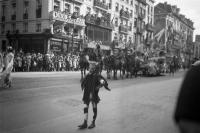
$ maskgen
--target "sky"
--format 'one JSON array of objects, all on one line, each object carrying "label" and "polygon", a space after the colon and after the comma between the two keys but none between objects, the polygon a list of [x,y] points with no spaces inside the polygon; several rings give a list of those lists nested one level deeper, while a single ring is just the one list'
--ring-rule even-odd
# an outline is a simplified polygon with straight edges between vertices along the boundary
[{"label": "sky", "polygon": [[155,5],[159,3],[160,2],[164,3],[165,1],[170,4],[173,5],[177,5],[178,8],[180,8],[180,13],[185,15],[187,19],[188,18],[191,19],[194,23],[194,29],[195,27],[194,34],[194,38],[195,36],[195,35],[199,34],[200,36],[200,0],[155,0]]}]

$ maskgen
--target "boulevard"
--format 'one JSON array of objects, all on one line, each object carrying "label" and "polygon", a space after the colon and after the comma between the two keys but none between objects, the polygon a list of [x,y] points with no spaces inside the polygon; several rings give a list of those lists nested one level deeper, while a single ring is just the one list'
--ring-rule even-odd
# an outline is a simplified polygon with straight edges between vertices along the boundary
[{"label": "boulevard", "polygon": [[[98,106],[98,114],[95,129],[90,129],[80,130],[76,127],[83,122],[83,114],[82,91],[80,85],[80,72],[46,72],[12,73],[13,80],[13,84],[12,88],[0,90],[0,133],[69,133],[88,132],[103,133],[152,133],[179,133],[173,121],[173,114],[176,101],[180,86],[185,73],[185,71],[179,71],[174,76],[166,74],[165,76],[151,77],[141,77],[129,79],[108,80],[109,86],[111,88],[111,92],[107,91],[101,87],[100,93],[99,93],[101,100]],[[89,110],[89,125],[91,121],[93,113],[91,107]],[[103,72],[103,76],[105,77],[105,72]]]}]

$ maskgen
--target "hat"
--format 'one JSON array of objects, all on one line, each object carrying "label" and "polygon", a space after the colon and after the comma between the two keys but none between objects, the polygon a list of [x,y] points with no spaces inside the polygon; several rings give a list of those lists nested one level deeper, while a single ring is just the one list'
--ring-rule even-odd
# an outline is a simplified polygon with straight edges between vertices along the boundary
[{"label": "hat", "polygon": [[89,71],[91,72],[95,72],[96,69],[98,65],[98,62],[92,61],[88,61],[89,63]]}]

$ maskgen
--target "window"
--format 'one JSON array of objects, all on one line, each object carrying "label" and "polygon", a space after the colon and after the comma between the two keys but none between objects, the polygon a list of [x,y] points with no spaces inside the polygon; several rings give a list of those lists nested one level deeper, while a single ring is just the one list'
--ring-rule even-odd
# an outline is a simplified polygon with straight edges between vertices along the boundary
[{"label": "window", "polygon": [[115,10],[117,13],[119,10],[119,3],[116,3]]},{"label": "window", "polygon": [[127,42],[127,35],[124,36],[124,41]]},{"label": "window", "polygon": [[41,18],[42,12],[42,4],[41,0],[36,0],[36,18]]},{"label": "window", "polygon": [[89,7],[87,7],[87,14],[90,13],[91,13],[91,8]]},{"label": "window", "polygon": [[122,4],[121,9],[124,10],[124,6]]},{"label": "window", "polygon": [[128,21],[126,20],[125,22],[127,23],[124,25],[128,26]]},{"label": "window", "polygon": [[12,32],[15,33],[16,29],[16,24],[14,22],[12,25]]},{"label": "window", "polygon": [[41,32],[41,23],[37,23],[36,26],[36,32]]},{"label": "window", "polygon": [[153,7],[151,7],[151,14],[153,14]]},{"label": "window", "polygon": [[[66,3],[65,6],[65,11],[66,13],[70,13],[70,9],[71,9],[70,5]],[[91,10],[91,9],[90,8],[90,10]]]},{"label": "window", "polygon": [[127,13],[128,12],[128,8],[126,8]]},{"label": "window", "polygon": [[132,31],[132,23],[130,23],[129,30]]},{"label": "window", "polygon": [[127,1],[125,2],[129,4],[129,0],[125,0]]},{"label": "window", "polygon": [[139,8],[138,5],[135,5],[135,14],[139,14],[138,13]]},{"label": "window", "polygon": [[28,1],[24,1],[24,10],[23,19],[28,19],[28,8],[29,2]]},{"label": "window", "polygon": [[2,24],[1,27],[1,34],[4,34],[5,32],[5,24]]},{"label": "window", "polygon": [[133,17],[133,10],[130,10],[130,17]]},{"label": "window", "polygon": [[150,14],[150,6],[148,4],[148,14]]},{"label": "window", "polygon": [[77,15],[80,15],[80,8],[79,7],[75,7],[75,12],[77,12]]},{"label": "window", "polygon": [[4,5],[2,5],[2,16],[6,16],[5,15],[6,6]]},{"label": "window", "polygon": [[56,0],[54,2],[54,10],[56,11],[60,11],[60,1]]},{"label": "window", "polygon": [[28,32],[28,23],[24,23],[23,26],[23,32]]},{"label": "window", "polygon": [[115,18],[115,26],[118,26],[118,18]]},{"label": "window", "polygon": [[29,2],[28,1],[24,1],[24,14],[28,14],[28,8]]},{"label": "window", "polygon": [[137,18],[135,18],[134,21],[134,27],[137,27]]},{"label": "window", "polygon": [[133,7],[133,0],[131,0],[131,4]]},{"label": "window", "polygon": [[16,3],[12,3],[12,15],[16,15]]}]

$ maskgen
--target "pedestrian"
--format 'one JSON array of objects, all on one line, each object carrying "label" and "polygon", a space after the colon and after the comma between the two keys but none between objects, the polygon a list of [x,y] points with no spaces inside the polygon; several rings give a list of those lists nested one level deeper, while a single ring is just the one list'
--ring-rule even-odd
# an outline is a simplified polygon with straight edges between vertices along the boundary
[{"label": "pedestrian", "polygon": [[199,83],[200,75],[200,61],[197,61],[197,62],[193,64],[186,74],[186,75],[181,86],[178,98],[177,103],[175,110],[174,119],[181,133],[200,133],[200,88],[199,90],[200,82]]},{"label": "pedestrian", "polygon": [[95,122],[97,115],[97,104],[99,103],[100,99],[98,95],[99,89],[104,86],[109,92],[111,90],[108,88],[108,84],[106,80],[101,75],[100,76],[97,68],[100,68],[96,66],[96,62],[92,62],[91,60],[90,64],[90,68],[89,72],[83,80],[81,84],[81,87],[84,92],[83,93],[83,99],[82,99],[85,105],[84,110],[84,114],[85,116],[83,124],[78,126],[80,128],[78,129],[83,129],[87,128],[88,114],[89,104],[92,103],[93,111],[94,115],[93,116],[93,120],[91,124],[88,128],[91,129],[95,127]]},{"label": "pedestrian", "polygon": [[7,49],[7,52],[4,58],[4,67],[3,71],[0,76],[2,78],[3,76],[4,82],[5,87],[9,87],[10,89],[11,85],[11,73],[13,68],[14,60],[14,56],[13,49],[10,45]]}]

